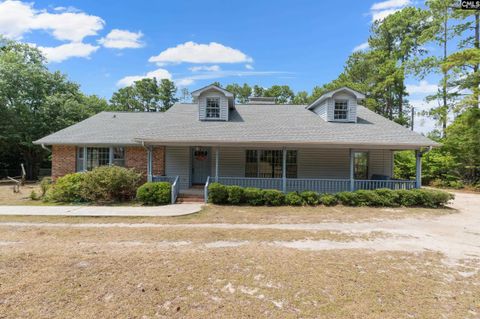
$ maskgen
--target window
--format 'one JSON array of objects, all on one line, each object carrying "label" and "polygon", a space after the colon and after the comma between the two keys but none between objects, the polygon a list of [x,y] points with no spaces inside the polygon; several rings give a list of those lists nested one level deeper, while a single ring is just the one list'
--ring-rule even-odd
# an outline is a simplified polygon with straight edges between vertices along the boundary
[{"label": "window", "polygon": [[87,147],[87,170],[91,170],[96,167],[100,166],[109,165],[110,163],[110,148],[91,147]]},{"label": "window", "polygon": [[[282,178],[283,158],[283,150],[246,150],[245,177],[274,178]],[[286,167],[286,178],[297,178],[297,151],[291,150],[287,150]]]},{"label": "window", "polygon": [[368,152],[355,152],[354,155],[354,178],[357,179],[364,180],[368,179]]},{"label": "window", "polygon": [[125,166],[125,151],[123,147],[113,147],[112,150],[113,156],[112,160],[112,164],[118,166]]},{"label": "window", "polygon": [[[91,170],[96,167],[101,166],[108,165],[125,166],[125,149],[122,147],[77,147],[76,164],[76,170],[79,172],[86,170]],[[86,169],[84,165],[86,159]]]},{"label": "window", "polygon": [[334,115],[334,120],[346,120],[348,115],[348,101],[346,100],[335,100]]},{"label": "window", "polygon": [[213,119],[220,118],[220,98],[215,98],[207,97],[206,100],[206,118],[211,118]]},{"label": "window", "polygon": [[77,147],[76,167],[77,172],[85,171],[84,170],[84,148],[82,147]]}]

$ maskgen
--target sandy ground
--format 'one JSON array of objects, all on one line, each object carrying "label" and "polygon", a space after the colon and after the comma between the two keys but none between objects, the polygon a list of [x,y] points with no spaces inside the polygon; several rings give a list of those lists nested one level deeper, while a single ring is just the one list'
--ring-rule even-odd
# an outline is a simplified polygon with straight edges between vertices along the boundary
[{"label": "sandy ground", "polygon": [[480,195],[459,192],[453,206],[460,211],[456,213],[386,219],[361,219],[355,222],[296,223],[293,215],[279,222],[259,223],[174,223],[157,223],[95,222],[91,220],[76,223],[10,219],[0,223],[0,318],[90,318],[94,317],[111,318],[258,318],[480,318]]}]

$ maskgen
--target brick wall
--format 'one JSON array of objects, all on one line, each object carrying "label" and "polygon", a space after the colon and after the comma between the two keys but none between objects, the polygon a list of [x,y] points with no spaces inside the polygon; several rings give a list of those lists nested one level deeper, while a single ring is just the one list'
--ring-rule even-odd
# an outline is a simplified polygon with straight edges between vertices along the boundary
[{"label": "brick wall", "polygon": [[[147,176],[147,152],[145,148],[141,147],[126,147],[125,152],[125,166],[129,168],[134,168],[138,172],[142,173],[145,180]],[[152,170],[154,175],[164,175],[165,171],[165,167],[164,156],[165,148],[160,146],[159,148],[158,146],[153,148],[153,165]]]},{"label": "brick wall", "polygon": [[74,173],[76,170],[76,146],[60,145],[52,145],[52,178],[55,179],[70,173]]},{"label": "brick wall", "polygon": [[[69,173],[74,173],[76,170],[76,146],[58,145],[54,145],[52,148],[52,178],[55,179]],[[128,168],[133,168],[138,172],[143,174],[145,181],[147,176],[147,152],[145,148],[138,146],[140,147],[125,147],[125,166]],[[165,171],[165,148],[161,146],[158,146],[153,148],[153,175],[164,175]]]}]

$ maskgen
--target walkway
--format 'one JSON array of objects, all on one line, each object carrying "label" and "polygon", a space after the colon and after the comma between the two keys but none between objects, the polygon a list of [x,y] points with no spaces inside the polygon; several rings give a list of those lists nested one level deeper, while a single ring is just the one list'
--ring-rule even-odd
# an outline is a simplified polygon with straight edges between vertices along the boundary
[{"label": "walkway", "polygon": [[192,214],[200,211],[203,204],[197,203],[190,203],[186,204],[176,204],[161,206],[80,206],[0,206],[0,215],[12,215],[35,216],[113,216],[134,217],[146,217],[151,216],[164,217],[179,216]]}]

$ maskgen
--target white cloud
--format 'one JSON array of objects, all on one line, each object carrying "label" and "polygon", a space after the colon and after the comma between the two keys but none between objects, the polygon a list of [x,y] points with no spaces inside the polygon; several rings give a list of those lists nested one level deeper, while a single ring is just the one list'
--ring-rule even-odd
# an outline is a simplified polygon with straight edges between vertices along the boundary
[{"label": "white cloud", "polygon": [[429,82],[425,80],[421,80],[418,84],[406,84],[406,89],[409,94],[432,94],[437,93],[438,89],[438,85],[429,83]]},{"label": "white cloud", "polygon": [[210,80],[223,78],[228,77],[234,77],[257,76],[267,76],[287,74],[290,72],[272,71],[244,71],[226,70],[224,71],[212,72],[193,75],[175,79],[175,83],[179,86],[187,86],[192,84],[200,80]]},{"label": "white cloud", "polygon": [[381,2],[375,3],[371,7],[370,12],[372,16],[372,22],[382,20],[388,16],[411,4],[411,0],[389,0]]},{"label": "white cloud", "polygon": [[189,68],[189,70],[193,72],[204,71],[212,71],[217,72],[215,71],[220,71],[220,66],[216,65],[211,65],[213,66],[194,66]]},{"label": "white cloud", "polygon": [[437,106],[435,101],[427,102],[424,100],[419,99],[417,100],[410,100],[409,102],[411,106],[415,108],[415,114],[414,131],[421,133],[428,133],[435,129],[436,125],[435,120],[428,116],[423,115],[422,112],[427,111]]},{"label": "white cloud", "polygon": [[162,64],[167,63],[231,63],[252,62],[253,60],[241,51],[215,42],[211,42],[208,44],[200,44],[190,41],[165,50],[156,56],[152,56],[148,61]]},{"label": "white cloud", "polygon": [[55,47],[38,47],[45,55],[49,62],[61,62],[67,59],[74,57],[78,57],[87,58],[100,47],[89,44],[78,42],[74,43],[69,43],[65,44]]},{"label": "white cloud", "polygon": [[172,76],[169,71],[161,68],[158,69],[150,72],[149,72],[144,75],[141,75],[127,76],[121,79],[117,82],[117,86],[122,87],[128,86],[133,84],[136,81],[146,78],[157,78],[157,80],[163,79],[167,79],[171,80]]},{"label": "white cloud", "polygon": [[397,8],[409,5],[410,4],[410,0],[387,0],[389,1],[378,2],[380,3],[375,3],[371,6],[371,10],[383,10],[393,8]]},{"label": "white cloud", "polygon": [[8,0],[0,3],[0,33],[9,38],[17,39],[21,39],[24,34],[33,30],[49,30],[56,39],[76,42],[80,42],[87,36],[96,35],[98,31],[102,29],[105,23],[100,17],[91,15],[81,12],[70,12],[50,13],[44,10],[40,11],[33,8],[33,4],[19,1]]},{"label": "white cloud", "polygon": [[363,42],[365,43],[361,43],[361,44],[356,46],[352,51],[355,52],[365,50],[369,48],[369,46],[368,42]]},{"label": "white cloud", "polygon": [[100,39],[99,43],[108,48],[122,49],[127,48],[139,48],[143,46],[141,39],[143,36],[142,32],[132,32],[127,30],[113,29],[108,33],[106,37]]},{"label": "white cloud", "polygon": [[254,69],[253,65],[249,64],[247,64],[246,63],[245,68],[249,70],[253,70]]}]

